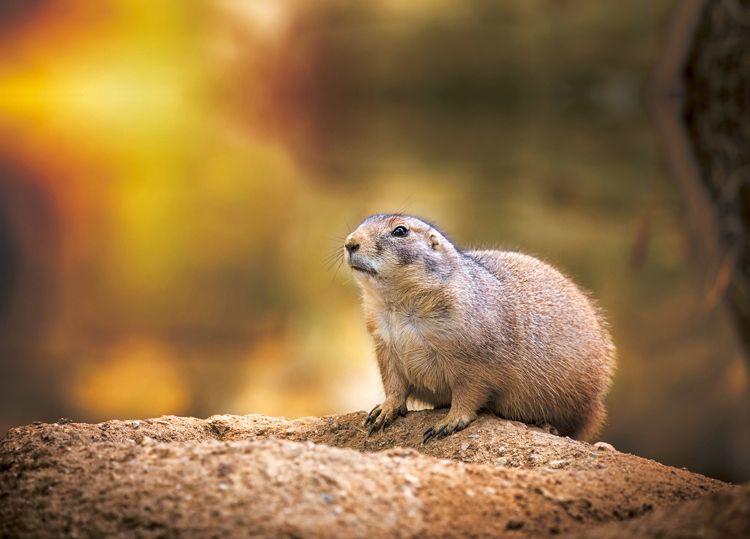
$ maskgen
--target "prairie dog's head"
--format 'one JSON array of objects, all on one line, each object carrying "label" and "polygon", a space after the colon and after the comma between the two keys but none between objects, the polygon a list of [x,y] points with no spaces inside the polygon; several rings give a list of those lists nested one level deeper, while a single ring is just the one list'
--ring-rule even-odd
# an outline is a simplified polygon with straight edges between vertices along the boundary
[{"label": "prairie dog's head", "polygon": [[436,229],[429,224],[415,217],[398,214],[382,214],[368,217],[346,239],[344,244],[345,258],[353,273],[355,279],[363,288],[380,292],[405,288],[437,286],[452,273],[458,255],[454,246]]}]

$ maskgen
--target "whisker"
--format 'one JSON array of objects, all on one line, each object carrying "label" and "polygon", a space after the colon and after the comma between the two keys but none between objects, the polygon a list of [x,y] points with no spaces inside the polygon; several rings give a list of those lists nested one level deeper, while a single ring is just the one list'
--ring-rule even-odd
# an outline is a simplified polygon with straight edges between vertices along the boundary
[{"label": "whisker", "polygon": [[330,250],[326,258],[335,257],[333,256],[341,255],[343,252],[343,246],[339,246],[337,245],[330,249]]},{"label": "whisker", "polygon": [[409,195],[401,204],[400,203],[396,212],[398,214],[405,214],[406,212],[407,207],[411,204],[413,197],[413,196]]},{"label": "whisker", "polygon": [[327,255],[326,254],[325,259],[333,258],[334,257],[338,255],[342,254],[342,249],[337,246],[333,249],[331,249]]},{"label": "whisker", "polygon": [[324,266],[327,271],[329,271],[337,264],[338,260],[339,259],[333,258],[329,260],[324,262]]},{"label": "whisker", "polygon": [[331,270],[338,261],[339,265],[343,260],[343,254],[342,250],[338,248],[323,258],[323,263],[327,270]]},{"label": "whisker", "polygon": [[338,273],[343,264],[343,255],[340,259],[338,264],[334,272],[334,274],[332,278],[332,282],[335,281],[338,275]]}]

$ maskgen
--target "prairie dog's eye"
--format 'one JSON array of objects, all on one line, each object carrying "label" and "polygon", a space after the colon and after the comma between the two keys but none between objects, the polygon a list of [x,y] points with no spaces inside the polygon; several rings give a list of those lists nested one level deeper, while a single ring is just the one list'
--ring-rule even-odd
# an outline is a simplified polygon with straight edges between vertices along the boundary
[{"label": "prairie dog's eye", "polygon": [[404,226],[396,226],[392,231],[392,235],[398,237],[405,237],[408,233],[408,229]]}]

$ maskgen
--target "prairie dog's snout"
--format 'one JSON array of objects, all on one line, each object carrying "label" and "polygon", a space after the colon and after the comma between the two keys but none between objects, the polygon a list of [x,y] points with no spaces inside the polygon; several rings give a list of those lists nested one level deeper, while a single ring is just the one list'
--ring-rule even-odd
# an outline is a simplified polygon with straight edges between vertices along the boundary
[{"label": "prairie dog's snout", "polygon": [[[374,276],[377,273],[374,262],[368,254],[366,233],[358,228],[347,237],[344,244],[345,250],[345,258],[348,265],[356,272],[366,275]],[[363,249],[363,242],[365,246]]]},{"label": "prairie dog's snout", "polygon": [[352,241],[347,241],[347,243],[345,243],[345,247],[349,254],[350,255],[357,251],[359,249],[360,245],[359,243],[354,240],[350,240]]},{"label": "prairie dog's snout", "polygon": [[358,251],[361,245],[362,238],[362,234],[357,230],[348,235],[344,243],[344,246],[348,255],[350,256],[357,251]]}]

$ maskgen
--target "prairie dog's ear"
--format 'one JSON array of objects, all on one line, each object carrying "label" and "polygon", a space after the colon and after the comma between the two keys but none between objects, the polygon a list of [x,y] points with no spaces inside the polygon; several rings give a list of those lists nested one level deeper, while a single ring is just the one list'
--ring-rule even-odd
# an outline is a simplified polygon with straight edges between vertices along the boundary
[{"label": "prairie dog's ear", "polygon": [[435,250],[440,246],[440,242],[437,236],[433,233],[431,233],[429,237],[430,243],[432,249]]}]

